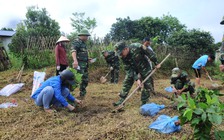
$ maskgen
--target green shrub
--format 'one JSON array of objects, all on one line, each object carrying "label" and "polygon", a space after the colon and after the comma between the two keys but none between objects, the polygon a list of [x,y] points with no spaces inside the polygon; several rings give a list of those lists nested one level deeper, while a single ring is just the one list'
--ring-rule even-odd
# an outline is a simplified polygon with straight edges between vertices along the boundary
[{"label": "green shrub", "polygon": [[[211,128],[221,124],[224,117],[224,111],[223,113],[224,105],[221,101],[220,103],[218,96],[223,96],[217,91],[209,90],[205,88],[200,88],[199,87],[197,96],[193,99],[188,93],[187,98],[184,94],[178,97],[176,100],[178,103],[178,109],[180,113],[180,118],[182,126],[185,123],[189,122],[194,131],[194,139],[196,139],[205,140],[210,139]],[[220,134],[224,133],[221,131],[217,131],[215,127],[216,134],[214,135],[219,136],[224,136]],[[223,139],[224,137],[220,138]]]}]

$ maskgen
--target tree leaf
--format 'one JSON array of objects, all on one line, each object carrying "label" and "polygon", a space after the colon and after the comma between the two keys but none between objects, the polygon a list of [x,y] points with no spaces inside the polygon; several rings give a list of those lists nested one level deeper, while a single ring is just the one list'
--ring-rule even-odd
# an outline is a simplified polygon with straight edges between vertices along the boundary
[{"label": "tree leaf", "polygon": [[192,118],[193,110],[188,108],[184,113],[183,116],[185,117],[190,121]]},{"label": "tree leaf", "polygon": [[191,126],[196,126],[194,125],[200,124],[198,123],[202,120],[199,118],[193,118],[191,122]]},{"label": "tree leaf", "polygon": [[182,107],[185,106],[186,103],[184,102],[182,102],[178,104],[177,108],[178,110]]},{"label": "tree leaf", "polygon": [[188,104],[191,109],[195,109],[196,108],[195,103],[193,99],[189,98],[188,100]]},{"label": "tree leaf", "polygon": [[219,101],[217,96],[214,96],[211,101],[211,104],[219,104]]},{"label": "tree leaf", "polygon": [[205,112],[204,112],[201,117],[202,121],[205,122],[207,117]]},{"label": "tree leaf", "polygon": [[198,103],[198,106],[203,109],[205,109],[209,106],[208,105],[202,102]]},{"label": "tree leaf", "polygon": [[193,112],[198,115],[201,115],[204,111],[204,110],[200,108],[196,108]]},{"label": "tree leaf", "polygon": [[219,125],[222,123],[222,116],[217,114],[212,114],[213,122]]},{"label": "tree leaf", "polygon": [[211,107],[206,109],[206,112],[209,113],[216,113],[216,111],[211,105]]},{"label": "tree leaf", "polygon": [[211,102],[211,97],[207,94],[205,95],[207,100],[207,104],[209,104],[210,106]]},{"label": "tree leaf", "polygon": [[224,131],[218,130],[220,131],[216,131],[215,129],[215,136],[216,140],[220,140],[224,139]]}]

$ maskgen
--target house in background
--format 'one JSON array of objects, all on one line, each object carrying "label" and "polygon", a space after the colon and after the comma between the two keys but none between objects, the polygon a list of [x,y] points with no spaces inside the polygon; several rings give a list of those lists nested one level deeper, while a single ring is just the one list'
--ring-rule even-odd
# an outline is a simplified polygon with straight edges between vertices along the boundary
[{"label": "house in background", "polygon": [[3,45],[3,46],[7,52],[9,50],[8,45],[10,43],[11,43],[12,36],[17,32],[14,31],[0,30],[0,41]]}]

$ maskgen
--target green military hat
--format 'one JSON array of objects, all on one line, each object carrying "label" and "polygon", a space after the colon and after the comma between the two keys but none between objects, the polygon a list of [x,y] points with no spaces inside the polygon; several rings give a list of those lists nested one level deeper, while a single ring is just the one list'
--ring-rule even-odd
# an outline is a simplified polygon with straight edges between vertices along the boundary
[{"label": "green military hat", "polygon": [[224,15],[223,18],[221,22],[219,23],[223,25],[224,25]]},{"label": "green military hat", "polygon": [[115,46],[116,53],[117,53],[119,57],[120,55],[123,50],[123,49],[127,47],[124,41],[122,41],[118,42]]},{"label": "green military hat", "polygon": [[178,67],[176,67],[172,69],[172,73],[171,77],[174,78],[178,77],[181,71]]},{"label": "green military hat", "polygon": [[87,29],[83,29],[79,32],[78,36],[90,36],[90,34]]}]

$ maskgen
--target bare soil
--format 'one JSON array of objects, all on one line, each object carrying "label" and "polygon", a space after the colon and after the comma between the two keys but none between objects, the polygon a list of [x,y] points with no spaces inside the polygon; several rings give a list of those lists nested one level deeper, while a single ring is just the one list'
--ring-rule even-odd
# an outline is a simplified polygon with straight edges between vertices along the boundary
[{"label": "bare soil", "polygon": [[[99,80],[101,76],[105,76],[107,70],[103,68],[101,69],[91,70],[90,75],[90,82],[87,89],[87,94],[83,106],[78,108],[78,112],[74,113],[70,112],[66,109],[61,109],[54,113],[49,114],[43,111],[43,108],[36,106],[30,98],[30,95],[32,90],[33,70],[27,70],[23,72],[22,80],[25,84],[21,91],[8,97],[0,96],[0,103],[8,102],[14,99],[18,102],[18,107],[4,109],[0,109],[0,139],[5,140],[17,139],[28,140],[34,139],[39,140],[46,140],[50,139],[59,140],[63,139],[80,140],[106,140],[104,139],[113,140],[123,139],[132,140],[153,140],[181,139],[185,140],[192,139],[192,130],[188,123],[182,127],[181,132],[170,134],[162,134],[148,128],[151,123],[157,119],[159,115],[164,114],[168,115],[171,117],[178,116],[178,111],[172,108],[173,103],[172,101],[157,94],[151,96],[150,101],[159,104],[163,104],[167,107],[160,111],[155,117],[143,116],[138,112],[141,104],[140,97],[140,92],[136,93],[129,99],[125,105],[124,111],[115,113],[112,113],[113,108],[112,103],[119,99],[118,94],[121,89],[124,76],[122,73],[119,84],[101,84]],[[155,90],[160,93],[169,97],[172,97],[171,93],[164,92],[164,88],[170,85],[169,78],[168,76],[161,76],[157,75],[155,78]],[[8,71],[0,72],[0,89],[11,83],[16,83],[15,79],[19,71],[9,70]],[[47,68],[46,72],[47,74],[46,79],[55,74],[54,68]],[[210,85],[211,83],[208,79],[203,78],[202,83]],[[77,88],[73,93],[75,97],[79,96]],[[214,82],[221,83],[219,80]],[[132,89],[136,88],[135,84]]]}]

